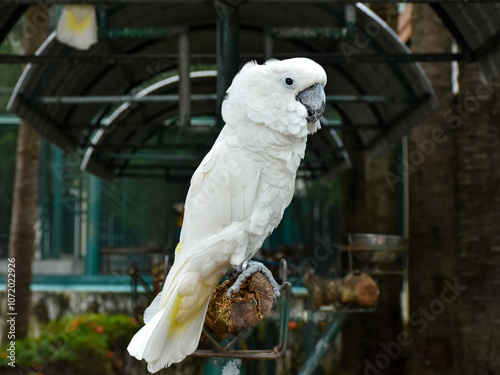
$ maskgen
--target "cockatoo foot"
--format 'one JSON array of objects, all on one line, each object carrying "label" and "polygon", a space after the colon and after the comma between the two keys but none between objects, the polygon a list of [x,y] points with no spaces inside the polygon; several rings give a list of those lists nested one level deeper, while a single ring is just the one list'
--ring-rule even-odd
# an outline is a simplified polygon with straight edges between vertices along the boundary
[{"label": "cockatoo foot", "polygon": [[245,261],[240,265],[236,267],[236,271],[241,272],[240,274],[232,286],[228,289],[227,294],[228,298],[232,300],[231,293],[238,293],[243,282],[254,274],[258,272],[262,273],[268,280],[271,285],[272,285],[276,304],[276,297],[280,295],[280,286],[275,280],[270,270],[265,267],[262,263],[255,261],[248,260],[250,261]]}]

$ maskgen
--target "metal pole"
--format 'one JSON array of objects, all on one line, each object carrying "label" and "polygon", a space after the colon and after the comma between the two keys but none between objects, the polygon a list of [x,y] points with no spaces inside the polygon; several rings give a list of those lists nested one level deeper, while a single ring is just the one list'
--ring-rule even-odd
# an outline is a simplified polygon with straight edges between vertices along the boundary
[{"label": "metal pole", "polygon": [[41,239],[40,250],[42,259],[49,257],[50,243],[50,224],[48,212],[48,205],[50,204],[48,183],[49,167],[48,169],[49,161],[49,145],[47,140],[43,139],[41,141],[41,152],[40,175],[40,196],[41,216]]},{"label": "metal pole", "polygon": [[[48,104],[84,104],[107,103],[120,103],[124,102],[135,103],[153,103],[176,102],[182,99],[179,95],[148,95],[144,96],[124,95],[117,95],[113,96],[43,96],[35,100],[39,103]],[[215,100],[216,96],[213,94],[200,94],[196,95],[188,96],[188,100],[199,101],[204,101]]]},{"label": "metal pole", "polygon": [[343,327],[348,317],[344,314],[339,314],[337,319],[331,323],[327,330],[321,339],[317,343],[314,349],[311,354],[307,359],[298,375],[310,375],[318,365],[326,352],[329,348],[332,342],[336,337]]},{"label": "metal pole", "polygon": [[[103,3],[103,0],[34,0],[2,0],[7,4],[11,3],[22,4],[58,5],[65,4],[79,4],[83,3],[90,4],[99,4]],[[387,0],[386,3],[449,3],[493,3],[499,0],[497,0],[428,0]],[[187,3],[194,4],[207,2],[207,0],[148,0],[148,3],[157,4],[172,4]],[[292,0],[246,0],[247,3],[299,3],[304,1]],[[131,4],[144,3],[144,0],[108,0],[104,3],[115,4]],[[344,3],[346,0],[315,0],[314,3]],[[364,2],[369,3],[380,2],[380,0],[365,0]]]},{"label": "metal pole", "polygon": [[239,10],[237,6],[233,6],[224,1],[220,0],[213,3],[217,12],[217,45],[216,50],[217,70],[218,72],[216,90],[217,94],[216,113],[218,127],[222,129],[223,123],[221,109],[222,102],[226,94],[226,90],[230,85],[237,72],[238,68],[239,17]]},{"label": "metal pole", "polygon": [[234,375],[244,375],[245,373],[242,359],[236,358],[210,358],[204,361],[204,375],[227,375],[225,374]]},{"label": "metal pole", "polygon": [[266,61],[272,58],[274,53],[274,39],[269,30],[265,30],[264,33],[264,58]]},{"label": "metal pole", "polygon": [[178,46],[179,50],[179,63],[178,61],[179,69],[179,119],[181,127],[190,125],[191,111],[190,99],[191,95],[190,79],[189,74],[190,73],[189,40],[188,30],[185,29],[180,33]]},{"label": "metal pole", "polygon": [[[99,64],[134,64],[146,62],[173,62],[178,61],[178,54],[79,54],[75,53],[64,55],[28,55],[0,54],[0,64]],[[441,62],[448,63],[451,61],[464,61],[468,62],[473,61],[472,57],[466,53],[462,52],[454,53],[445,52],[427,53],[413,53],[409,54],[403,53],[367,53],[353,54],[347,57],[345,53],[337,52],[330,53],[301,53],[302,57],[308,57],[320,63],[345,63],[343,64],[377,62],[381,63],[392,62],[406,63],[421,62]],[[213,63],[218,57],[218,55],[210,54],[191,54],[191,58],[198,61],[208,63]],[[239,55],[243,62],[250,60],[258,60],[264,57],[264,53],[243,53]],[[296,57],[296,53],[276,53],[273,57],[280,59]],[[235,39],[233,35],[230,39]],[[237,30],[233,33],[237,34]]]},{"label": "metal pole", "polygon": [[58,259],[60,257],[62,248],[62,238],[64,231],[63,227],[62,208],[61,200],[62,196],[62,181],[64,170],[62,150],[54,146],[51,148],[53,157],[51,165],[52,173],[52,209],[51,232],[51,237],[49,253],[50,258]]},{"label": "metal pole", "polygon": [[88,181],[87,208],[87,248],[85,262],[85,275],[99,275],[100,256],[99,252],[100,252],[99,240],[101,216],[102,190],[102,180],[93,175],[88,175]]}]

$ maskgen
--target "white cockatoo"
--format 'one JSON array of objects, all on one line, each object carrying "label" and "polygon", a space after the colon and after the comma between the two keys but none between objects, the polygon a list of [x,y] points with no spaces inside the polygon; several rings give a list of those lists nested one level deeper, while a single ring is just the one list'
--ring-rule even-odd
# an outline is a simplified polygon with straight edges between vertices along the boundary
[{"label": "white cockatoo", "polygon": [[96,10],[95,5],[86,5],[76,4],[74,5],[63,5],[56,29],[56,37],[59,42],[80,50],[88,50],[93,44],[97,43],[98,38],[97,31]]},{"label": "white cockatoo", "polygon": [[224,274],[232,268],[244,270],[229,293],[238,291],[242,281],[253,273],[263,270],[275,287],[275,294],[279,295],[278,286],[267,269],[257,262],[248,262],[279,223],[293,196],[297,169],[305,152],[307,135],[315,132],[320,126],[319,119],[325,108],[325,96],[324,89],[327,79],[324,69],[312,60],[305,58],[295,58],[281,61],[269,60],[264,65],[248,62],[235,77],[222,104],[222,114],[225,125],[215,143],[193,175],[185,203],[184,219],[179,242],[175,251],[175,261],[168,275],[163,288],[144,313],[145,326],[134,336],[128,347],[129,353],[138,359],[145,359],[148,363],[148,371],[154,372],[180,361],[195,351],[199,341],[210,296]]}]

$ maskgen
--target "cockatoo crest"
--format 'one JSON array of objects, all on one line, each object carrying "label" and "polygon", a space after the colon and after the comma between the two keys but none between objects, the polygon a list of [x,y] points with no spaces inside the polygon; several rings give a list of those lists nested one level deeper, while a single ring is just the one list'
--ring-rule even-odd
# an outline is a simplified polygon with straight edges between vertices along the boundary
[{"label": "cockatoo crest", "polygon": [[235,77],[222,106],[223,118],[227,124],[230,118],[232,123],[236,117],[240,117],[237,122],[243,124],[249,121],[262,124],[283,134],[301,137],[314,133],[320,126],[319,120],[315,120],[312,124],[307,122],[307,109],[301,102],[296,99],[301,92],[318,83],[324,87],[327,82],[326,73],[320,65],[309,59],[303,58],[296,58],[281,61],[272,59],[267,61],[264,65],[259,65],[253,61],[246,63]]}]

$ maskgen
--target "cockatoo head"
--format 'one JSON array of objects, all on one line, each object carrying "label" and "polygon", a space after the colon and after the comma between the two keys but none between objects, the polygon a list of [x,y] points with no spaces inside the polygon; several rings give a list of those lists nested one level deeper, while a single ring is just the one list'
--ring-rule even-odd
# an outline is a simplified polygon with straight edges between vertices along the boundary
[{"label": "cockatoo head", "polygon": [[318,64],[308,58],[295,58],[284,60],[268,60],[263,66],[253,62],[247,63],[235,77],[221,108],[224,121],[231,126],[239,126],[249,121],[262,124],[281,133],[301,137],[314,133],[320,126],[319,119],[324,112],[326,99],[324,89],[327,79],[324,69]]}]

